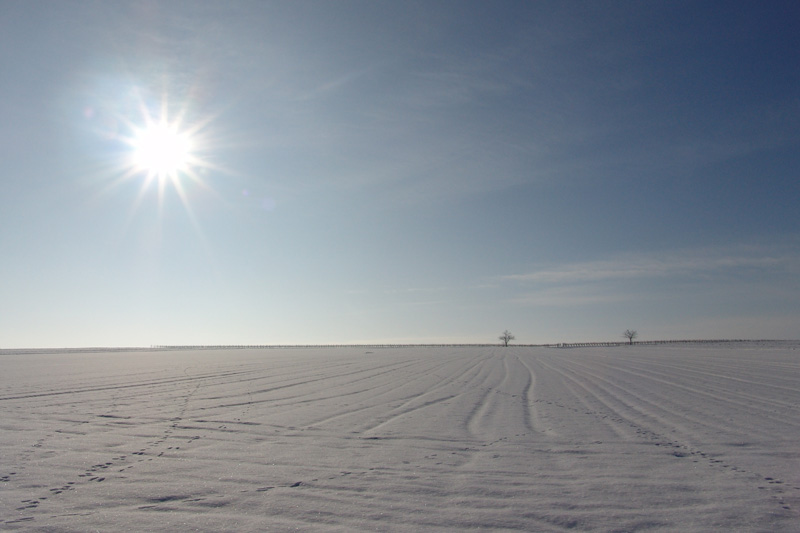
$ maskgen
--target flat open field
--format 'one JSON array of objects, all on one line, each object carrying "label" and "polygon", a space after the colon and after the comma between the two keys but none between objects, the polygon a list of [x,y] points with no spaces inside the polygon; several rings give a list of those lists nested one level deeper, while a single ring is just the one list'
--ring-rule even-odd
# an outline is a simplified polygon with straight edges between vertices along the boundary
[{"label": "flat open field", "polygon": [[800,531],[800,343],[729,343],[563,349],[522,347],[251,349],[91,353],[0,354],[0,529],[35,531],[426,531],[481,530],[528,531]]}]

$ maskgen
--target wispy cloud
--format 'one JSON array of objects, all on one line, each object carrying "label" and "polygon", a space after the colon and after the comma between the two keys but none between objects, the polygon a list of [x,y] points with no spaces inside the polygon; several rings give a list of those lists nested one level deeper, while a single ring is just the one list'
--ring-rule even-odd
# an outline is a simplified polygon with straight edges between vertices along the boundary
[{"label": "wispy cloud", "polygon": [[525,306],[562,307],[589,306],[599,304],[608,304],[635,300],[642,295],[627,292],[613,291],[603,287],[565,286],[559,287],[549,287],[536,291],[529,291],[513,297],[506,301],[512,304]]},{"label": "wispy cloud", "polygon": [[783,247],[738,246],[727,248],[710,248],[661,253],[626,253],[613,258],[560,265],[547,266],[524,273],[502,276],[503,280],[529,283],[559,285],[633,279],[682,277],[702,277],[724,274],[729,275],[742,274],[800,272],[800,256],[796,249]]},{"label": "wispy cloud", "polygon": [[657,253],[625,253],[613,258],[548,266],[524,273],[504,276],[500,280],[506,291],[505,303],[526,308],[546,309],[550,312],[600,309],[612,315],[643,312],[652,320],[657,316],[705,316],[709,313],[717,313],[721,316],[738,316],[749,313],[755,316],[758,312],[778,316],[794,307],[800,292],[800,248],[795,244],[785,243],[780,245],[761,245],[703,248]]},{"label": "wispy cloud", "polygon": [[460,291],[464,291],[490,289],[494,289],[499,286],[495,283],[475,283],[475,284],[444,286],[397,287],[389,287],[373,289],[359,288],[352,288],[342,291],[346,294],[369,294],[392,295],[438,294],[445,293],[452,293]]},{"label": "wispy cloud", "polygon": [[356,81],[366,73],[369,69],[362,69],[350,72],[335,78],[318,81],[318,85],[311,89],[300,93],[293,98],[297,101],[305,101],[314,100],[325,97],[338,91],[342,90],[352,83]]}]

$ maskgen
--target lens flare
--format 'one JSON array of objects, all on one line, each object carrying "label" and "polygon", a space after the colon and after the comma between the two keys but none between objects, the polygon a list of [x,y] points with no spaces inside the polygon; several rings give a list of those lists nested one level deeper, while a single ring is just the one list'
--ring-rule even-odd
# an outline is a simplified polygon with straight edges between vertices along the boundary
[{"label": "lens flare", "polygon": [[179,131],[177,125],[164,122],[149,124],[136,132],[131,144],[133,150],[132,161],[135,169],[161,178],[169,177],[175,181],[180,173],[185,173],[190,170],[192,161],[192,140],[188,133]]}]

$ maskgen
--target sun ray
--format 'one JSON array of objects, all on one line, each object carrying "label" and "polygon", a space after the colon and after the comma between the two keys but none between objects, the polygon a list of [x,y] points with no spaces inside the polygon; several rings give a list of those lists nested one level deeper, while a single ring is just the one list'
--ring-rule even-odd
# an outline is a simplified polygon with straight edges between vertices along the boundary
[{"label": "sun ray", "polygon": [[[235,173],[216,164],[209,157],[230,143],[213,134],[213,125],[222,112],[198,113],[189,97],[184,100],[164,90],[157,94],[144,86],[130,85],[107,102],[106,122],[95,121],[96,132],[103,140],[114,142],[114,148],[109,151],[96,175],[103,183],[94,196],[96,200],[134,185],[131,207],[127,212],[123,231],[127,231],[145,206],[152,201],[155,214],[161,222],[177,204],[176,199],[201,241],[206,242],[201,225],[202,215],[194,204],[200,196],[212,195],[218,202],[229,204],[213,185],[212,178],[217,175]],[[112,124],[114,128],[106,128],[105,124]],[[93,110],[87,117],[94,116]]]},{"label": "sun ray", "polygon": [[120,164],[123,170],[119,182],[139,177],[142,183],[134,206],[135,210],[154,185],[158,201],[159,216],[163,215],[165,197],[169,188],[176,191],[184,207],[188,209],[189,199],[185,190],[181,183],[184,178],[208,188],[196,170],[202,168],[209,168],[213,166],[199,155],[202,145],[201,139],[204,128],[209,124],[210,120],[203,120],[186,127],[188,105],[181,106],[175,115],[171,116],[170,107],[165,93],[154,106],[138,91],[134,91],[138,102],[138,120],[134,117],[125,117],[121,119],[130,133],[120,139],[127,148],[124,159]]}]

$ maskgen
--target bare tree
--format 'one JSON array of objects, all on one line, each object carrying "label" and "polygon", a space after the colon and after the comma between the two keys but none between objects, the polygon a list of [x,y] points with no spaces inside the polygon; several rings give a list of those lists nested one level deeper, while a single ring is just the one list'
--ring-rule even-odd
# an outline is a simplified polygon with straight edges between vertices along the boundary
[{"label": "bare tree", "polygon": [[515,339],[514,335],[506,329],[501,336],[498,338],[503,342],[503,346],[506,347],[508,346],[510,341]]},{"label": "bare tree", "polygon": [[638,337],[638,335],[637,331],[628,329],[623,333],[623,337],[624,337],[628,339],[630,344],[632,344],[634,339]]}]

